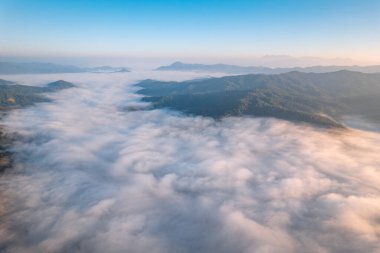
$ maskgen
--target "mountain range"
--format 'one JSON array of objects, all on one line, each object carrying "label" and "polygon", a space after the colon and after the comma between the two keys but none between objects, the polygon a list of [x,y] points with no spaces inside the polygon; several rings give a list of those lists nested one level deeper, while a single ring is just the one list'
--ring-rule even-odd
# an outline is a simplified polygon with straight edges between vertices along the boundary
[{"label": "mountain range", "polygon": [[23,85],[13,82],[1,79],[0,80],[0,110],[3,110],[28,106],[34,104],[38,102],[48,102],[51,100],[44,96],[43,95],[44,93],[53,92],[69,88],[74,87],[74,84],[61,80],[56,81],[48,84],[42,87]]},{"label": "mountain range", "polygon": [[347,115],[359,115],[375,122],[380,122],[380,114],[378,110],[380,106],[380,74],[370,74],[343,70],[329,73],[304,73],[295,71],[276,75],[254,74],[193,80],[181,82],[166,82],[151,80],[143,81],[135,85],[143,88],[137,92],[144,95],[143,101],[151,102],[153,108],[169,108],[181,111],[188,114],[206,116],[219,119],[228,116],[241,116],[248,115],[260,117],[273,117],[298,122],[305,122],[320,126],[337,127],[344,127],[342,119]]},{"label": "mountain range", "polygon": [[65,73],[81,73],[85,72],[100,73],[128,72],[131,71],[127,68],[123,67],[117,67],[103,66],[99,67],[85,68],[69,65],[62,65],[50,63],[30,62],[25,63],[7,62],[0,62],[0,74],[42,74]]},{"label": "mountain range", "polygon": [[277,74],[290,72],[295,71],[310,73],[324,73],[337,71],[341,70],[345,70],[361,72],[366,73],[380,73],[380,65],[366,66],[321,66],[303,67],[281,68],[273,68],[261,66],[242,66],[223,64],[214,64],[210,65],[202,64],[193,64],[178,62],[174,62],[173,64],[166,66],[162,66],[156,69],[160,71],[186,71],[209,72],[221,72],[231,74]]}]

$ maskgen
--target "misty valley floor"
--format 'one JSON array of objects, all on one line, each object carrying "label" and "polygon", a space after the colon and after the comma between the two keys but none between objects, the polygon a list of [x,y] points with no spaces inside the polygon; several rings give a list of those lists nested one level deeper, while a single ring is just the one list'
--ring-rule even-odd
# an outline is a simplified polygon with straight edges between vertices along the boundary
[{"label": "misty valley floor", "polygon": [[164,73],[155,71],[105,74],[67,74],[2,76],[1,78],[26,84],[40,85],[60,79],[74,83],[76,87],[47,95],[54,101],[14,111],[1,119],[5,130],[20,136],[10,150],[13,154],[13,168],[4,172],[0,179],[0,252],[154,252],[158,253],[187,252],[380,252],[380,133],[355,129],[339,130],[320,128],[273,119],[232,117],[218,121],[203,117],[191,117],[167,110],[125,110],[145,106],[134,84],[143,79],[186,80],[197,77],[195,73],[169,72]]}]

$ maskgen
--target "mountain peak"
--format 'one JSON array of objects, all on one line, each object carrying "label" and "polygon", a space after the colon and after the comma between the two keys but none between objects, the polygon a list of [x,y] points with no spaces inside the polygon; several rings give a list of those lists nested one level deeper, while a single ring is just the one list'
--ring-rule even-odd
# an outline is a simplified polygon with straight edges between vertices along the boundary
[{"label": "mountain peak", "polygon": [[184,63],[180,61],[177,61],[173,63],[170,65],[173,66],[186,65]]}]

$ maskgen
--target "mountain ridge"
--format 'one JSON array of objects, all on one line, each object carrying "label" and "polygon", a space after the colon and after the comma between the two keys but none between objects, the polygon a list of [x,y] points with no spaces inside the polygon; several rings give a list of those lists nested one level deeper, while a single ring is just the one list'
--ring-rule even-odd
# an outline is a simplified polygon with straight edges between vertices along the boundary
[{"label": "mountain ridge", "polygon": [[162,66],[155,69],[157,71],[188,71],[211,72],[222,72],[232,74],[278,74],[290,72],[295,71],[310,73],[322,73],[333,72],[341,70],[345,70],[361,72],[366,73],[380,73],[380,65],[360,66],[355,65],[349,66],[338,66],[334,65],[326,66],[299,67],[291,67],[285,68],[283,67],[275,68],[263,66],[244,66],[225,64],[220,63],[218,64],[193,64],[178,61],[166,66]]},{"label": "mountain ridge", "polygon": [[51,82],[42,87],[23,85],[13,82],[1,79],[0,80],[0,110],[5,110],[29,106],[39,102],[48,102],[52,100],[42,95],[44,93],[55,92],[61,90],[71,88],[76,86],[69,82],[62,80]]},{"label": "mountain ridge", "polygon": [[87,72],[96,73],[105,73],[126,72],[130,72],[129,68],[123,67],[115,67],[105,66],[84,68],[71,65],[63,65],[51,63],[35,62],[25,62],[21,63],[9,62],[0,62],[0,74],[44,74],[67,73],[83,73]]},{"label": "mountain ridge", "polygon": [[[143,81],[135,85],[143,88],[137,92],[144,95],[143,101],[152,103],[152,108],[168,108],[181,111],[187,114],[206,116],[219,119],[228,116],[247,116],[272,117],[293,121],[311,123],[315,125],[338,127],[345,125],[340,120],[346,114],[358,113],[365,115],[369,112],[376,112],[380,105],[380,73],[370,74],[345,70],[326,73],[307,73],[294,71],[275,75],[253,74],[204,79],[181,82],[165,82],[150,80]],[[368,114],[368,116],[376,119],[380,118],[380,114]]]}]

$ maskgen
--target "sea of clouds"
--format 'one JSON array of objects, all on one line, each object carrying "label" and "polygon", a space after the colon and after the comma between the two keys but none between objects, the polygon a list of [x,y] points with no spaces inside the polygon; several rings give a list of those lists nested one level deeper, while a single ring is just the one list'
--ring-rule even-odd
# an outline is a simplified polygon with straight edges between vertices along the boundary
[{"label": "sea of clouds", "polygon": [[355,130],[329,130],[272,119],[232,117],[219,121],[201,117],[190,117],[166,110],[127,110],[143,106],[133,84],[143,79],[156,78],[163,80],[185,80],[198,76],[193,73],[132,72],[119,74],[80,74],[5,76],[1,78],[27,84],[40,85],[60,79],[73,82],[77,87],[49,95],[55,101],[12,112],[0,122],[11,133],[16,133],[19,137],[14,146],[14,168],[5,172],[0,178],[0,251],[8,253],[78,252],[101,253],[159,253],[228,252],[244,253],[311,252],[380,252],[380,133]]}]

